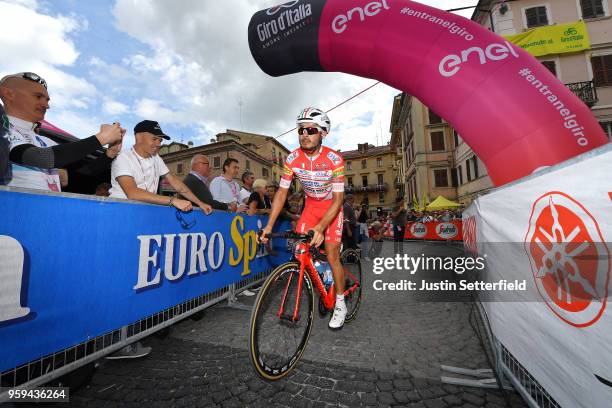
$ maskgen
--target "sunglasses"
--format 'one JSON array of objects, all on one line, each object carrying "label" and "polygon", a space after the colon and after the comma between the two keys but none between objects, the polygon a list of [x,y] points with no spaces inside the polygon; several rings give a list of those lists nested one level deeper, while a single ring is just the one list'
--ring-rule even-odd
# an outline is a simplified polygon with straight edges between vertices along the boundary
[{"label": "sunglasses", "polygon": [[34,73],[30,72],[24,72],[15,74],[11,75],[8,75],[4,77],[0,80],[0,84],[4,83],[8,78],[21,78],[29,80],[38,83],[42,85],[47,89],[47,82],[40,76]]},{"label": "sunglasses", "polygon": [[307,134],[310,135],[314,135],[319,133],[323,130],[321,128],[315,127],[299,127],[297,130],[298,134],[301,135],[306,131]]}]

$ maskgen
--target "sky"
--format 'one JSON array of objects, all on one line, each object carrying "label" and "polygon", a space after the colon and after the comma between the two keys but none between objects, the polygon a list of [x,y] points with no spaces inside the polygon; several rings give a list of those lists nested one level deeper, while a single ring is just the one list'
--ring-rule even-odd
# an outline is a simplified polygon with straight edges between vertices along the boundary
[{"label": "sky", "polygon": [[[25,71],[36,72],[47,80],[51,101],[46,120],[80,138],[95,134],[102,123],[120,122],[127,130],[123,148],[133,145],[133,125],[144,119],[157,120],[166,134],[175,141],[197,145],[209,143],[216,134],[232,129],[263,134],[276,137],[295,126],[295,117],[302,108],[312,106],[327,110],[373,84],[374,80],[341,73],[301,73],[275,78],[263,73],[251,57],[247,39],[248,22],[255,12],[279,4],[283,0],[89,0],[0,0],[0,51],[0,76]],[[333,128],[325,141],[328,146],[345,151],[356,149],[358,143],[385,144],[390,140],[389,126],[393,99],[400,91],[383,84],[378,85],[329,113]],[[476,5],[477,0],[420,0],[419,2],[445,10]],[[297,136],[292,132],[278,139],[290,149],[297,148]],[[474,9],[457,12],[469,18]]]}]

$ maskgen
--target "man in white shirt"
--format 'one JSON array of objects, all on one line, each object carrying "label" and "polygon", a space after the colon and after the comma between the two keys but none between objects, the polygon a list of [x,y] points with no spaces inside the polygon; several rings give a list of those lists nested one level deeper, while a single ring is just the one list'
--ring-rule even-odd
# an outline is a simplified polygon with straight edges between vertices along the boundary
[{"label": "man in white shirt", "polygon": [[210,185],[210,190],[215,200],[229,204],[234,203],[240,204],[240,185],[233,179],[237,176],[240,169],[237,160],[233,158],[227,158],[223,164],[223,174],[213,179]]},{"label": "man in white shirt", "polygon": [[[169,136],[165,135],[156,121],[144,120],[136,125],[134,129],[136,143],[130,150],[122,151],[113,163],[111,170],[111,185],[110,196],[114,198],[123,198],[155,204],[172,206],[182,211],[191,211],[193,201],[207,214],[212,213],[212,207],[198,199],[180,179],[172,175],[158,153],[162,139],[170,140]],[[167,182],[180,194],[189,200],[179,199],[156,194],[160,177],[164,177]]]},{"label": "man in white shirt", "polygon": [[9,121],[8,138],[10,152],[9,157],[12,164],[12,175],[9,180],[4,180],[9,186],[52,191],[62,191],[58,169],[79,160],[101,148],[104,144],[109,144],[109,148],[106,152],[108,162],[116,156],[121,147],[121,142],[124,132],[118,124],[102,125],[98,134],[78,141],[58,145],[50,139],[35,133],[38,122],[44,119],[50,101],[46,81],[36,74],[29,71],[5,76],[0,81],[0,98],[4,104],[5,112]]},{"label": "man in white shirt", "polygon": [[255,180],[255,175],[250,171],[248,170],[243,173],[241,178],[242,180],[243,186],[240,191],[240,203],[246,204],[249,198],[253,191],[253,184]]}]

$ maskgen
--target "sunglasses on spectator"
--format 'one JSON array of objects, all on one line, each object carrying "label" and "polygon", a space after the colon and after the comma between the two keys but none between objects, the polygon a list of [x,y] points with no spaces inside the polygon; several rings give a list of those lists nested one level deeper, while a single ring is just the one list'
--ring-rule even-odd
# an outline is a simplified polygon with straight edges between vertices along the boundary
[{"label": "sunglasses on spectator", "polygon": [[198,162],[196,163],[202,164],[209,165],[209,162]]},{"label": "sunglasses on spectator", "polygon": [[298,134],[301,135],[306,131],[307,134],[310,135],[314,135],[319,133],[323,130],[321,128],[315,127],[299,127],[297,130]]},{"label": "sunglasses on spectator", "polygon": [[5,76],[0,80],[0,84],[4,83],[7,79],[12,78],[21,78],[29,80],[38,83],[42,85],[47,89],[47,83],[43,78],[36,74],[31,72],[21,72],[23,73],[19,73]]}]

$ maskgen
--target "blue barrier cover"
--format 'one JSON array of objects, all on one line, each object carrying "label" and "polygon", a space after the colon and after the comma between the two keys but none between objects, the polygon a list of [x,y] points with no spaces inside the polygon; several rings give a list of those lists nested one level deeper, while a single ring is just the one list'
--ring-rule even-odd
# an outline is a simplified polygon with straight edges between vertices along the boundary
[{"label": "blue barrier cover", "polygon": [[[290,258],[284,242],[275,242],[276,257],[258,251],[254,234],[266,220],[262,217],[216,212],[207,216],[197,209],[178,218],[174,209],[161,206],[85,198],[38,194],[1,190],[0,195],[0,353],[0,372],[98,336],[170,307],[270,269]],[[289,222],[278,224],[278,230],[289,229]]]}]

